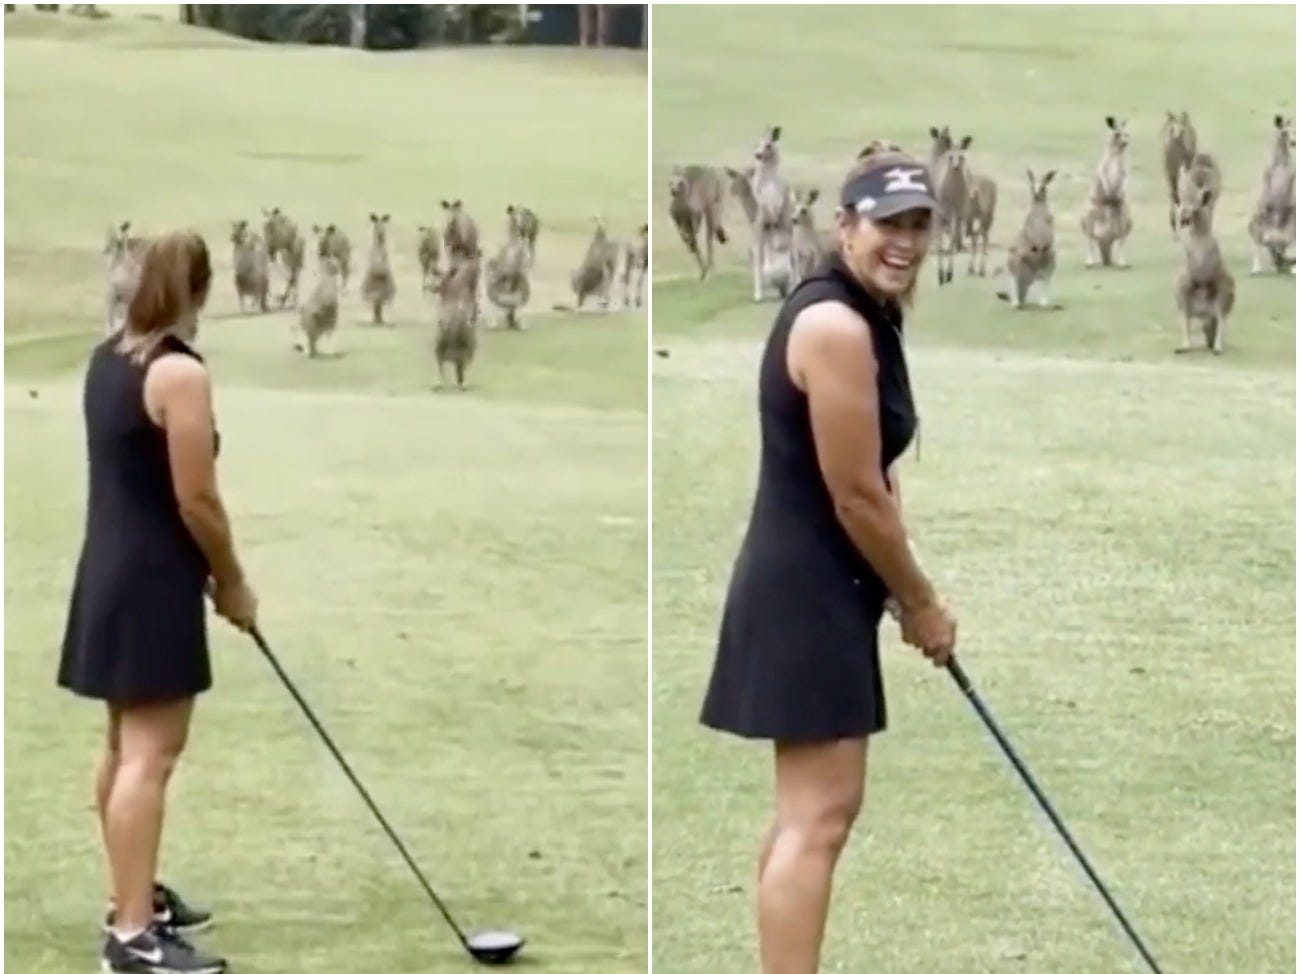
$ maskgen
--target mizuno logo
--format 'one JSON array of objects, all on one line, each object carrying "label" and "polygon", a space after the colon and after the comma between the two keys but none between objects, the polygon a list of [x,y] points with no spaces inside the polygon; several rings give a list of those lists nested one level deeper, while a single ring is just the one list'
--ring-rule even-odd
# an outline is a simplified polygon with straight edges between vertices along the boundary
[{"label": "mizuno logo", "polygon": [[928,188],[924,182],[917,182],[916,178],[924,175],[925,170],[921,168],[915,168],[905,169],[897,167],[884,173],[887,180],[884,191],[888,193],[911,191],[927,192]]}]

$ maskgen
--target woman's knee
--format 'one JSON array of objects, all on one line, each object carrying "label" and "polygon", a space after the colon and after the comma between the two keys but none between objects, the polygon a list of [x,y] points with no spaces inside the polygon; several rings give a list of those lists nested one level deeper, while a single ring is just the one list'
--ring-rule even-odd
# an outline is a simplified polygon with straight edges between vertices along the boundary
[{"label": "woman's knee", "polygon": [[808,840],[815,846],[837,853],[844,847],[861,810],[863,794],[862,787],[846,786],[829,789],[810,805],[809,813],[802,827],[806,832]]},{"label": "woman's knee", "polygon": [[186,746],[189,724],[189,706],[184,704],[165,707],[142,708],[138,711],[127,711],[122,714],[119,738],[118,766],[120,770],[145,778],[166,780],[170,776]]}]

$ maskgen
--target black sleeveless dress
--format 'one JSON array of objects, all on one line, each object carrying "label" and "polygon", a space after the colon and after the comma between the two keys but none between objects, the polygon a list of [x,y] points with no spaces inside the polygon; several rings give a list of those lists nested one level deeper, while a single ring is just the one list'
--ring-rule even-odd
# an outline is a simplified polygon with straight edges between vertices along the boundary
[{"label": "black sleeveless dress", "polygon": [[180,352],[201,361],[201,356],[180,339],[168,335],[145,364],[137,364],[113,349],[117,336],[111,336],[93,350],[82,394],[89,468],[88,504],[84,539],[75,575],[56,682],[79,695],[122,705],[168,701],[195,696],[212,686],[203,591],[209,572],[205,557],[182,520],[175,498],[164,431],[148,417],[142,396],[147,365],[163,352]]},{"label": "black sleeveless dress", "polygon": [[902,341],[902,315],[897,305],[875,301],[853,278],[838,257],[829,258],[788,296],[777,316],[766,345],[758,377],[761,454],[758,484],[748,529],[734,566],[724,608],[716,657],[701,716],[704,725],[746,737],[795,742],[863,737],[886,728],[886,712],[877,638],[888,589],[840,524],[817,462],[806,395],[793,384],[786,365],[787,340],[795,318],[805,307],[828,300],[847,304],[864,317],[871,331],[877,363],[882,469],[887,469],[909,445],[917,424]]}]

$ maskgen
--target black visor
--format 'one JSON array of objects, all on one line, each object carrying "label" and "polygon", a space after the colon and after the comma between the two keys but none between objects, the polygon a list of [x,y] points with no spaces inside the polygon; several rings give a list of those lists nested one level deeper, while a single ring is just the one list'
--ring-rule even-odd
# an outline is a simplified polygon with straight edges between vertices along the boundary
[{"label": "black visor", "polygon": [[913,163],[871,169],[849,180],[841,191],[841,206],[875,220],[886,219],[908,210],[921,209],[936,211],[938,206],[927,167]]}]

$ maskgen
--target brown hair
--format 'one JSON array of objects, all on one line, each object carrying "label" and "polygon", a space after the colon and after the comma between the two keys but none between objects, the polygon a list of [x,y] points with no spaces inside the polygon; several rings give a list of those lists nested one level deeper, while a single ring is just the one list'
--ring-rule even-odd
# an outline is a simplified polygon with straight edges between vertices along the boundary
[{"label": "brown hair", "polygon": [[174,326],[184,313],[206,300],[212,276],[210,257],[206,243],[197,232],[186,230],[172,232],[152,239],[144,251],[138,284],[129,305],[119,347],[124,352],[141,352],[153,346],[166,330]]},{"label": "brown hair", "polygon": [[[846,175],[843,181],[844,185],[866,173],[881,168],[903,165],[925,165],[896,144],[879,139],[874,139],[858,153],[857,159]],[[920,271],[898,300],[903,307],[911,309]],[[840,242],[841,257],[845,256],[842,236]],[[856,220],[857,214],[850,211],[852,217]]]}]

